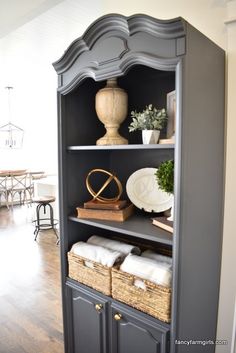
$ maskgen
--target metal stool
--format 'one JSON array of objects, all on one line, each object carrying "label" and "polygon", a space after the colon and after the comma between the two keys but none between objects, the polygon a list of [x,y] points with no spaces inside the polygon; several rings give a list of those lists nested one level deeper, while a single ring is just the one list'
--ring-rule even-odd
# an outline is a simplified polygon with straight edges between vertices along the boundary
[{"label": "metal stool", "polygon": [[[55,228],[58,223],[58,220],[55,220],[53,214],[53,208],[50,203],[55,201],[55,197],[51,196],[41,196],[33,198],[33,202],[38,204],[36,207],[36,218],[37,219],[32,222],[35,223],[35,228],[34,232],[35,238],[34,240],[36,241],[39,231],[52,229],[54,232],[57,238],[57,244],[59,244],[59,239],[56,228]],[[40,218],[40,210],[42,206],[44,214],[46,214],[46,207],[50,208],[49,209],[49,218]]]}]

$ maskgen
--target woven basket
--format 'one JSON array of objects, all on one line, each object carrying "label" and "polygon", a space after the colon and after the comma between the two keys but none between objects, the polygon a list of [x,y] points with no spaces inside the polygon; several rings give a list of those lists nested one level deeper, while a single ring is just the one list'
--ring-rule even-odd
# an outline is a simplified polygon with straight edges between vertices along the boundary
[{"label": "woven basket", "polygon": [[[152,316],[158,319],[167,323],[170,323],[171,319],[171,288],[158,285],[146,280],[141,279],[137,277],[119,270],[120,269],[114,268],[112,270],[112,297],[131,306]],[[146,285],[146,289],[137,288],[134,284],[135,280],[141,281]]]},{"label": "woven basket", "polygon": [[93,261],[86,259],[71,252],[68,252],[69,273],[69,277],[79,282],[95,289],[100,292],[104,293],[106,295],[111,296],[111,268],[107,267]]}]

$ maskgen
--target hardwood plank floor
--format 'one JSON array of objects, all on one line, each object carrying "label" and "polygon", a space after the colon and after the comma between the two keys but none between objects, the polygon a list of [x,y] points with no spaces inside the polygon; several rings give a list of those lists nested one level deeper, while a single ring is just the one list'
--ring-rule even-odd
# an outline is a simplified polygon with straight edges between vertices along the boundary
[{"label": "hardwood plank floor", "polygon": [[40,232],[36,241],[34,241],[34,228],[31,222],[34,211],[34,207],[20,206],[14,206],[14,209],[9,211],[4,207],[0,208],[0,353],[63,353],[62,315],[61,308],[60,270],[59,251],[59,246],[56,245],[56,238],[54,233],[50,231]]}]

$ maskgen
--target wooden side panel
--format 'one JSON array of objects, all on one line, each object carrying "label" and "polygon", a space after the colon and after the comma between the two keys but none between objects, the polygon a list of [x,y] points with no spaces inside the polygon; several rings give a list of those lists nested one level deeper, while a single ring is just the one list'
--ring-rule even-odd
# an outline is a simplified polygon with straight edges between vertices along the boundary
[{"label": "wooden side panel", "polygon": [[[176,161],[179,172],[176,185],[180,188],[176,191],[180,198],[176,215],[179,222],[175,242],[175,251],[176,277],[175,284],[177,288],[173,308],[173,323],[172,352],[185,353],[214,352],[214,344],[204,344],[205,341],[215,341],[216,332],[221,256],[224,178],[224,52],[200,33],[189,25],[187,29],[187,55],[183,61],[182,72],[182,90],[179,94],[179,103],[182,108],[180,112],[179,140],[178,155]],[[197,344],[175,344],[175,340],[192,341],[204,341]]]}]

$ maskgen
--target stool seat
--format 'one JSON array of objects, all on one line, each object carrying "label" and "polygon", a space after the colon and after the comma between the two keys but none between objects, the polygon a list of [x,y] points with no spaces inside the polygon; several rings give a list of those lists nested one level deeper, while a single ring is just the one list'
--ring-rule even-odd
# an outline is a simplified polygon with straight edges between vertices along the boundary
[{"label": "stool seat", "polygon": [[51,196],[37,196],[39,197],[34,197],[33,200],[34,204],[35,203],[45,204],[53,202],[57,199],[55,197]]},{"label": "stool seat", "polygon": [[[47,230],[52,229],[54,232],[57,238],[57,245],[59,242],[59,238],[57,232],[56,227],[58,223],[58,220],[55,220],[53,214],[53,208],[51,204],[51,202],[53,202],[57,199],[53,196],[37,196],[39,197],[34,197],[32,201],[37,204],[36,209],[36,218],[33,222],[35,225],[35,231],[34,229],[35,238],[34,240],[36,241],[39,231]],[[44,215],[46,215],[46,209],[50,210],[49,211],[49,217],[43,218],[40,217],[40,209],[44,209],[43,210]]]}]

